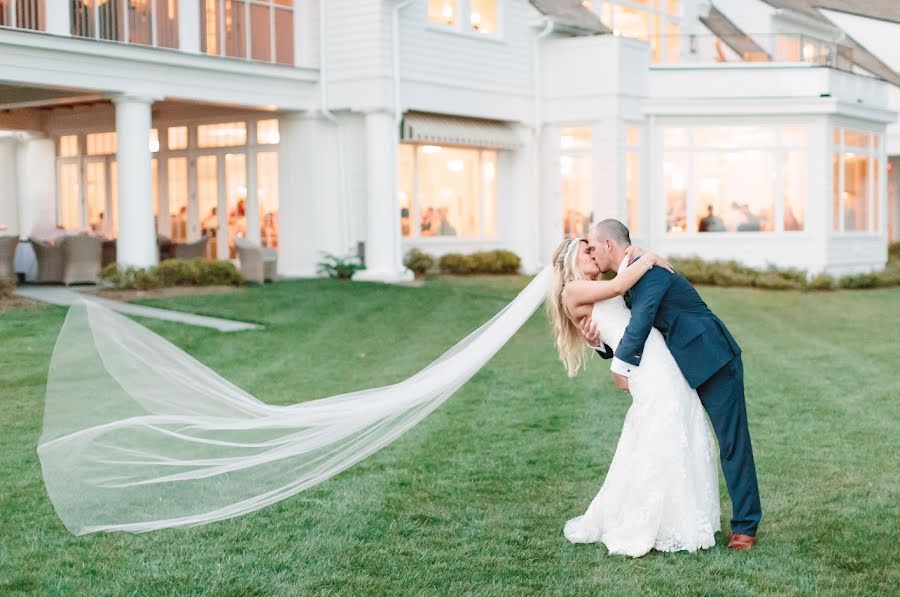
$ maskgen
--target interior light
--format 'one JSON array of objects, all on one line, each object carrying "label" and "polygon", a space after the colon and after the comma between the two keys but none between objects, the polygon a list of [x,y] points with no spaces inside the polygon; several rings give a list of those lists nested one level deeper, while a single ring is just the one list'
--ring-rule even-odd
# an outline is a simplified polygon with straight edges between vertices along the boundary
[{"label": "interior light", "polygon": [[433,154],[440,153],[442,149],[440,146],[428,145],[422,147],[423,153],[429,154]]}]

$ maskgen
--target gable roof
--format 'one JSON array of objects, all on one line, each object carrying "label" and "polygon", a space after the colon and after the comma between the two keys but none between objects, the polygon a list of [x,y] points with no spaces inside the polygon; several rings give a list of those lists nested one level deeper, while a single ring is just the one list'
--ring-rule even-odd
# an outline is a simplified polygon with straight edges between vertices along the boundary
[{"label": "gable roof", "polygon": [[817,8],[832,10],[838,12],[842,12],[859,16],[900,23],[900,3],[896,0],[811,0],[811,3]]},{"label": "gable roof", "polygon": [[554,21],[563,27],[580,33],[593,34],[611,33],[610,29],[604,25],[599,17],[577,0],[529,0],[532,5],[543,14],[552,17]]}]

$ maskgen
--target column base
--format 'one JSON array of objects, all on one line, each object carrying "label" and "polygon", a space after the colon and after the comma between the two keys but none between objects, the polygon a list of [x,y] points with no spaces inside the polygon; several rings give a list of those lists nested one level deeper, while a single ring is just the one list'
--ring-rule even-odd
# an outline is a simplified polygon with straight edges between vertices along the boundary
[{"label": "column base", "polygon": [[367,269],[356,272],[353,276],[352,281],[369,282],[396,283],[405,283],[413,281],[415,277],[414,273],[410,270],[405,268],[402,270],[380,271]]}]

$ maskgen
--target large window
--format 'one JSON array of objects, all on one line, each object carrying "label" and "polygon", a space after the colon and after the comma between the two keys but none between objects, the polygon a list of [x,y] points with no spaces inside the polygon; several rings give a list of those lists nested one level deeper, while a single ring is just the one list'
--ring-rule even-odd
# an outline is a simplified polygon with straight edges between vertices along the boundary
[{"label": "large window", "polygon": [[582,5],[598,14],[605,25],[613,30],[614,34],[650,42],[652,64],[677,64],[680,60],[680,25],[681,4],[679,0],[586,0]]},{"label": "large window", "polygon": [[563,232],[566,238],[585,237],[593,219],[591,170],[592,132],[590,126],[575,126],[562,128],[560,139],[560,166]]},{"label": "large window", "polygon": [[496,236],[496,174],[497,154],[495,150],[432,145],[400,144],[398,159],[398,197],[403,237],[440,237],[487,238]]},{"label": "large window", "polygon": [[200,0],[201,50],[208,54],[226,56],[293,65],[294,57],[293,0]]},{"label": "large window", "polygon": [[428,18],[430,23],[444,26],[459,30],[488,35],[496,35],[499,30],[499,0],[428,0]]},{"label": "large window", "polygon": [[23,29],[40,30],[45,30],[44,0],[0,0],[0,26]]},{"label": "large window", "polygon": [[834,128],[833,133],[833,229],[837,232],[868,232],[877,231],[879,227],[878,211],[881,183],[881,142],[880,135],[872,133],[843,128]]},{"label": "large window", "polygon": [[802,231],[804,227],[807,187],[807,131],[800,127],[723,126],[719,127],[667,127],[663,129],[663,183],[666,211],[666,232],[673,234],[685,233]]},{"label": "large window", "polygon": [[138,44],[174,48],[178,48],[178,0],[71,0],[71,34],[76,36]]}]

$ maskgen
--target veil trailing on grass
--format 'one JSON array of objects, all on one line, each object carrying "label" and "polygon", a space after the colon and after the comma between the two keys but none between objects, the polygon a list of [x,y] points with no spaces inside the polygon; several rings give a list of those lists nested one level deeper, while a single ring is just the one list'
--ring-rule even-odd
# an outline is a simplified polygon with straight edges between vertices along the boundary
[{"label": "veil trailing on grass", "polygon": [[76,535],[102,531],[148,531],[168,527],[193,526],[242,515],[284,499],[320,483],[384,447],[436,409],[479,370],[506,343],[540,305],[550,285],[552,271],[547,267],[502,311],[420,372],[397,384],[283,406],[270,406],[251,396],[147,328],[99,304],[86,301],[70,307],[52,356],[47,387],[44,426],[38,449],[48,495],[65,526]]}]

